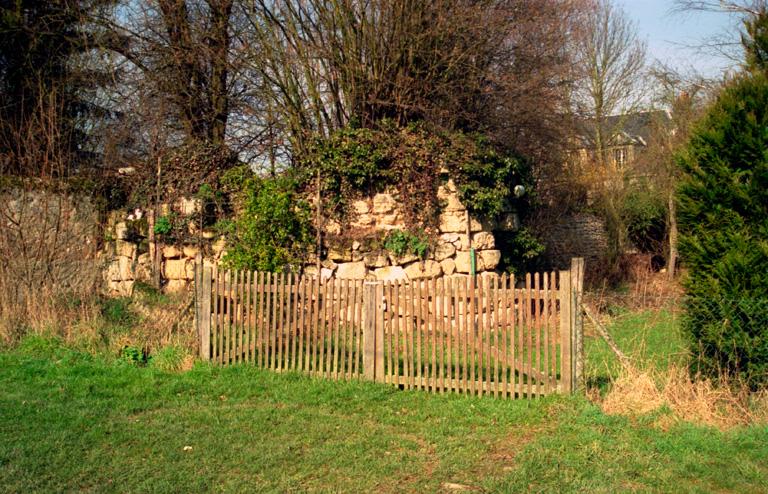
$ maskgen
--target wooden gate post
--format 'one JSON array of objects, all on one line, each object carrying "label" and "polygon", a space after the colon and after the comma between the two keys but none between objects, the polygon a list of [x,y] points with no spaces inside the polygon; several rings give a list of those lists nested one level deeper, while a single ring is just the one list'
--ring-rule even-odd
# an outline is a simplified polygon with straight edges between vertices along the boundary
[{"label": "wooden gate post", "polygon": [[582,389],[584,385],[583,378],[584,356],[583,345],[583,317],[581,308],[584,276],[584,258],[575,258],[571,260],[571,267],[570,271],[571,277],[572,306],[571,314],[573,342],[573,390],[577,390]]},{"label": "wooden gate post", "polygon": [[201,262],[200,269],[203,275],[198,279],[201,283],[200,290],[196,289],[196,293],[200,294],[200,302],[198,305],[198,325],[200,348],[200,358],[204,360],[211,360],[211,305],[212,273],[212,268],[208,267],[203,267]]},{"label": "wooden gate post", "polygon": [[381,282],[365,282],[363,293],[363,373],[365,380],[378,381],[383,381],[384,373],[383,342],[383,325],[381,319],[382,306],[381,301],[383,292]]}]

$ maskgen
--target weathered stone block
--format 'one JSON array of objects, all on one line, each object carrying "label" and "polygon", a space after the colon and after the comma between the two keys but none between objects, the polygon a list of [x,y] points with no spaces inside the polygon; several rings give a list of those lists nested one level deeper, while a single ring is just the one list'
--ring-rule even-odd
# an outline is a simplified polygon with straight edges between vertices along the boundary
[{"label": "weathered stone block", "polygon": [[350,226],[354,228],[370,228],[375,226],[375,219],[372,215],[368,214],[355,215],[350,222]]},{"label": "weathered stone block", "polygon": [[495,248],[495,239],[492,233],[485,231],[479,232],[473,235],[472,240],[472,246],[477,250],[489,250]]},{"label": "weathered stone block", "polygon": [[458,194],[455,190],[451,190],[444,185],[442,185],[438,188],[437,197],[445,204],[444,211],[463,211],[466,209],[459,199]]},{"label": "weathered stone block", "polygon": [[108,266],[106,275],[107,281],[121,281],[134,279],[132,268],[132,259],[124,256],[117,256]]},{"label": "weathered stone block", "polygon": [[385,231],[389,231],[395,229],[401,229],[405,228],[405,225],[402,216],[399,212],[395,212],[376,217],[376,227],[381,230]]},{"label": "weathered stone block", "polygon": [[352,262],[339,264],[336,273],[337,278],[342,279],[365,279],[366,275],[368,271],[364,262],[360,261],[361,262]]},{"label": "weathered stone block", "polygon": [[449,276],[456,272],[456,264],[454,260],[449,258],[450,259],[445,259],[440,262],[441,267],[444,275],[448,275]]},{"label": "weathered stone block", "polygon": [[143,281],[147,281],[151,279],[151,259],[148,253],[145,253],[138,256],[138,257],[134,274],[135,279]]},{"label": "weathered stone block", "polygon": [[200,211],[201,207],[201,203],[200,199],[194,198],[179,198],[174,205],[174,209],[183,215],[189,215],[194,214]]},{"label": "weathered stone block", "polygon": [[404,280],[408,279],[405,270],[400,266],[389,266],[376,269],[374,272],[376,279],[380,281],[393,281]]},{"label": "weathered stone block", "polygon": [[415,262],[404,267],[405,272],[409,279],[431,278],[440,276],[442,272],[441,264],[435,261],[428,260],[421,262]]},{"label": "weathered stone block", "polygon": [[321,261],[321,266],[323,267],[331,270],[331,272],[335,271],[336,268],[337,270],[338,265],[333,261],[329,259],[325,259]]},{"label": "weathered stone block", "polygon": [[363,260],[366,266],[370,268],[381,268],[386,266],[390,263],[386,252],[376,251],[367,253],[363,256]]},{"label": "weathered stone block", "polygon": [[162,252],[164,258],[176,258],[181,256],[181,251],[176,247],[172,245],[168,245],[163,247]]},{"label": "weathered stone block", "polygon": [[[439,231],[443,233],[458,233],[465,232],[467,227],[466,214],[464,211],[444,211],[440,214],[439,221]],[[480,231],[483,229],[481,223],[477,220],[473,218],[470,218],[470,222],[471,232]]]},{"label": "weathered stone block", "polygon": [[336,248],[329,248],[327,254],[327,258],[333,261],[338,262],[348,262],[352,260],[352,252],[344,249]]},{"label": "weathered stone block", "polygon": [[352,204],[352,210],[355,214],[362,215],[367,214],[371,211],[369,204],[367,200],[355,200]]},{"label": "weathered stone block", "polygon": [[459,240],[460,237],[458,233],[443,233],[438,237],[441,241],[449,243],[453,243]]},{"label": "weathered stone block", "polygon": [[116,223],[114,228],[115,238],[119,240],[127,240],[129,232],[126,222],[121,221]]},{"label": "weathered stone block", "polygon": [[434,250],[434,259],[437,261],[441,261],[448,258],[453,256],[456,251],[456,247],[451,243],[439,243]]},{"label": "weathered stone block", "polygon": [[496,269],[500,261],[501,257],[501,251],[497,250],[484,250],[477,252],[478,260],[478,265],[482,266],[482,269],[488,271]]},{"label": "weathered stone block", "polygon": [[458,251],[454,259],[455,263],[456,272],[461,273],[471,273],[470,251]]},{"label": "weathered stone block", "polygon": [[182,251],[184,256],[188,258],[194,258],[200,253],[200,249],[196,246],[187,245],[183,247]]},{"label": "weathered stone block", "polygon": [[392,265],[403,265],[415,261],[419,259],[415,254],[405,254],[399,257],[394,254],[390,252],[388,255]]},{"label": "weathered stone block", "polygon": [[115,240],[116,253],[117,255],[132,258],[137,254],[137,244],[123,240]]},{"label": "weathered stone block", "polygon": [[385,214],[394,211],[397,206],[397,202],[391,194],[385,193],[379,193],[374,196],[373,201],[373,214]]},{"label": "weathered stone block", "polygon": [[194,278],[194,263],[185,259],[168,259],[164,262],[163,271],[164,277],[169,280],[190,280]]}]

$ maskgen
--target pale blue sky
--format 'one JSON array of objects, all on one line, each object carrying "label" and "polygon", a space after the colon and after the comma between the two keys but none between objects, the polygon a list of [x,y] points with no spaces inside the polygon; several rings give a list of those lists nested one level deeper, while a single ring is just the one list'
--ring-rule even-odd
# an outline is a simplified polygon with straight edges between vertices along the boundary
[{"label": "pale blue sky", "polygon": [[637,23],[640,36],[647,42],[650,59],[658,59],[678,69],[692,67],[707,76],[716,76],[722,71],[733,65],[733,61],[713,53],[705,53],[682,45],[700,45],[709,37],[720,34],[734,33],[739,21],[726,14],[697,12],[687,13],[674,13],[670,11],[674,6],[674,0],[618,0],[617,3],[622,5],[631,19]]}]

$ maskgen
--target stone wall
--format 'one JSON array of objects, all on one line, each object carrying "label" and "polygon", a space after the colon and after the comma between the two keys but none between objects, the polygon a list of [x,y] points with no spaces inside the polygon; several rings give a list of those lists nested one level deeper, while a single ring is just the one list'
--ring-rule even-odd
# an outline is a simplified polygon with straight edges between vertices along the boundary
[{"label": "stone wall", "polygon": [[[430,278],[444,276],[466,276],[471,271],[470,240],[467,234],[467,220],[466,209],[460,201],[454,184],[450,180],[438,189],[438,197],[445,206],[440,214],[437,236],[430,244],[424,259],[420,259],[414,254],[399,256],[382,248],[384,238],[389,231],[405,228],[397,196],[391,193],[380,193],[366,199],[355,201],[352,206],[354,214],[344,238],[358,238],[350,242],[329,240],[326,258],[321,261],[321,276],[345,279],[365,279],[385,281]],[[491,223],[473,218],[469,221],[471,245],[476,251],[476,269],[478,273],[495,271],[501,259],[501,253],[497,248],[492,230],[515,230],[518,226],[517,214],[510,212],[499,221]],[[330,223],[326,229],[331,237],[342,232],[339,223]],[[313,275],[318,274],[316,265],[307,264],[304,272]]]},{"label": "stone wall", "polygon": [[578,213],[576,214],[562,217],[548,229],[548,234],[545,240],[547,248],[547,255],[549,263],[554,267],[560,269],[567,269],[572,258],[581,257],[585,259],[590,267],[596,266],[606,258],[608,243],[604,220],[597,215],[586,213]]},{"label": "stone wall", "polygon": [[[326,226],[326,253],[318,273],[315,261],[308,260],[303,268],[304,274],[345,279],[395,280],[419,279],[446,276],[467,276],[471,271],[470,244],[467,229],[466,209],[460,202],[453,182],[449,181],[438,189],[438,196],[445,206],[440,216],[438,231],[423,259],[411,254],[398,256],[384,249],[384,239],[389,232],[405,228],[397,196],[391,193],[380,193],[352,204],[353,216],[347,231],[340,235],[342,227],[337,223],[330,222]],[[104,277],[109,293],[117,295],[129,295],[137,281],[150,282],[155,245],[149,243],[150,220],[140,211],[117,211],[110,214],[106,227],[106,241],[103,253],[105,261]],[[518,226],[517,214],[510,212],[497,222],[481,221],[475,218],[470,219],[471,245],[476,250],[476,272],[495,272],[501,260],[501,253],[497,248],[492,230],[515,230]],[[201,248],[196,245],[160,246],[161,265],[164,291],[176,292],[188,289],[194,277],[194,261]],[[225,239],[203,230],[200,237],[205,264],[217,263],[226,251]],[[189,201],[181,201],[172,208],[184,214],[194,212],[196,206]],[[190,234],[195,229],[191,223]]]},{"label": "stone wall", "polygon": [[[149,242],[150,221],[142,211],[114,211],[110,213],[105,230],[105,242],[102,254],[104,259],[103,277],[109,294],[125,296],[130,295],[136,282],[150,282],[152,277],[152,260],[155,254],[155,248],[159,249],[159,256],[163,287],[163,292],[174,293],[188,290],[194,278],[194,265],[196,257],[202,250],[205,256],[204,263],[208,265],[219,261],[224,252],[225,242],[223,238],[218,238],[211,232],[203,231],[199,237],[199,242],[203,249],[197,245],[155,245]],[[188,215],[189,201],[184,201],[181,206]],[[194,225],[190,225],[190,229],[194,231]]]}]

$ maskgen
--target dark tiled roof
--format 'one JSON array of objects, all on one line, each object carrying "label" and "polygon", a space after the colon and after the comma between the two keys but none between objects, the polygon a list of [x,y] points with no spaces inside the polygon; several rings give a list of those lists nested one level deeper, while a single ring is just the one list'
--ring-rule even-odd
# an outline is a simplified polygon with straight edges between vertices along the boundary
[{"label": "dark tiled roof", "polygon": [[[666,124],[671,121],[669,114],[665,111],[655,111],[635,112],[630,114],[611,116],[606,119],[604,127],[606,133],[612,133],[611,145],[636,145],[645,146],[649,139],[654,122],[661,121]],[[583,120],[576,125],[579,131],[578,139],[583,147],[592,147],[595,128],[594,120]]]}]

